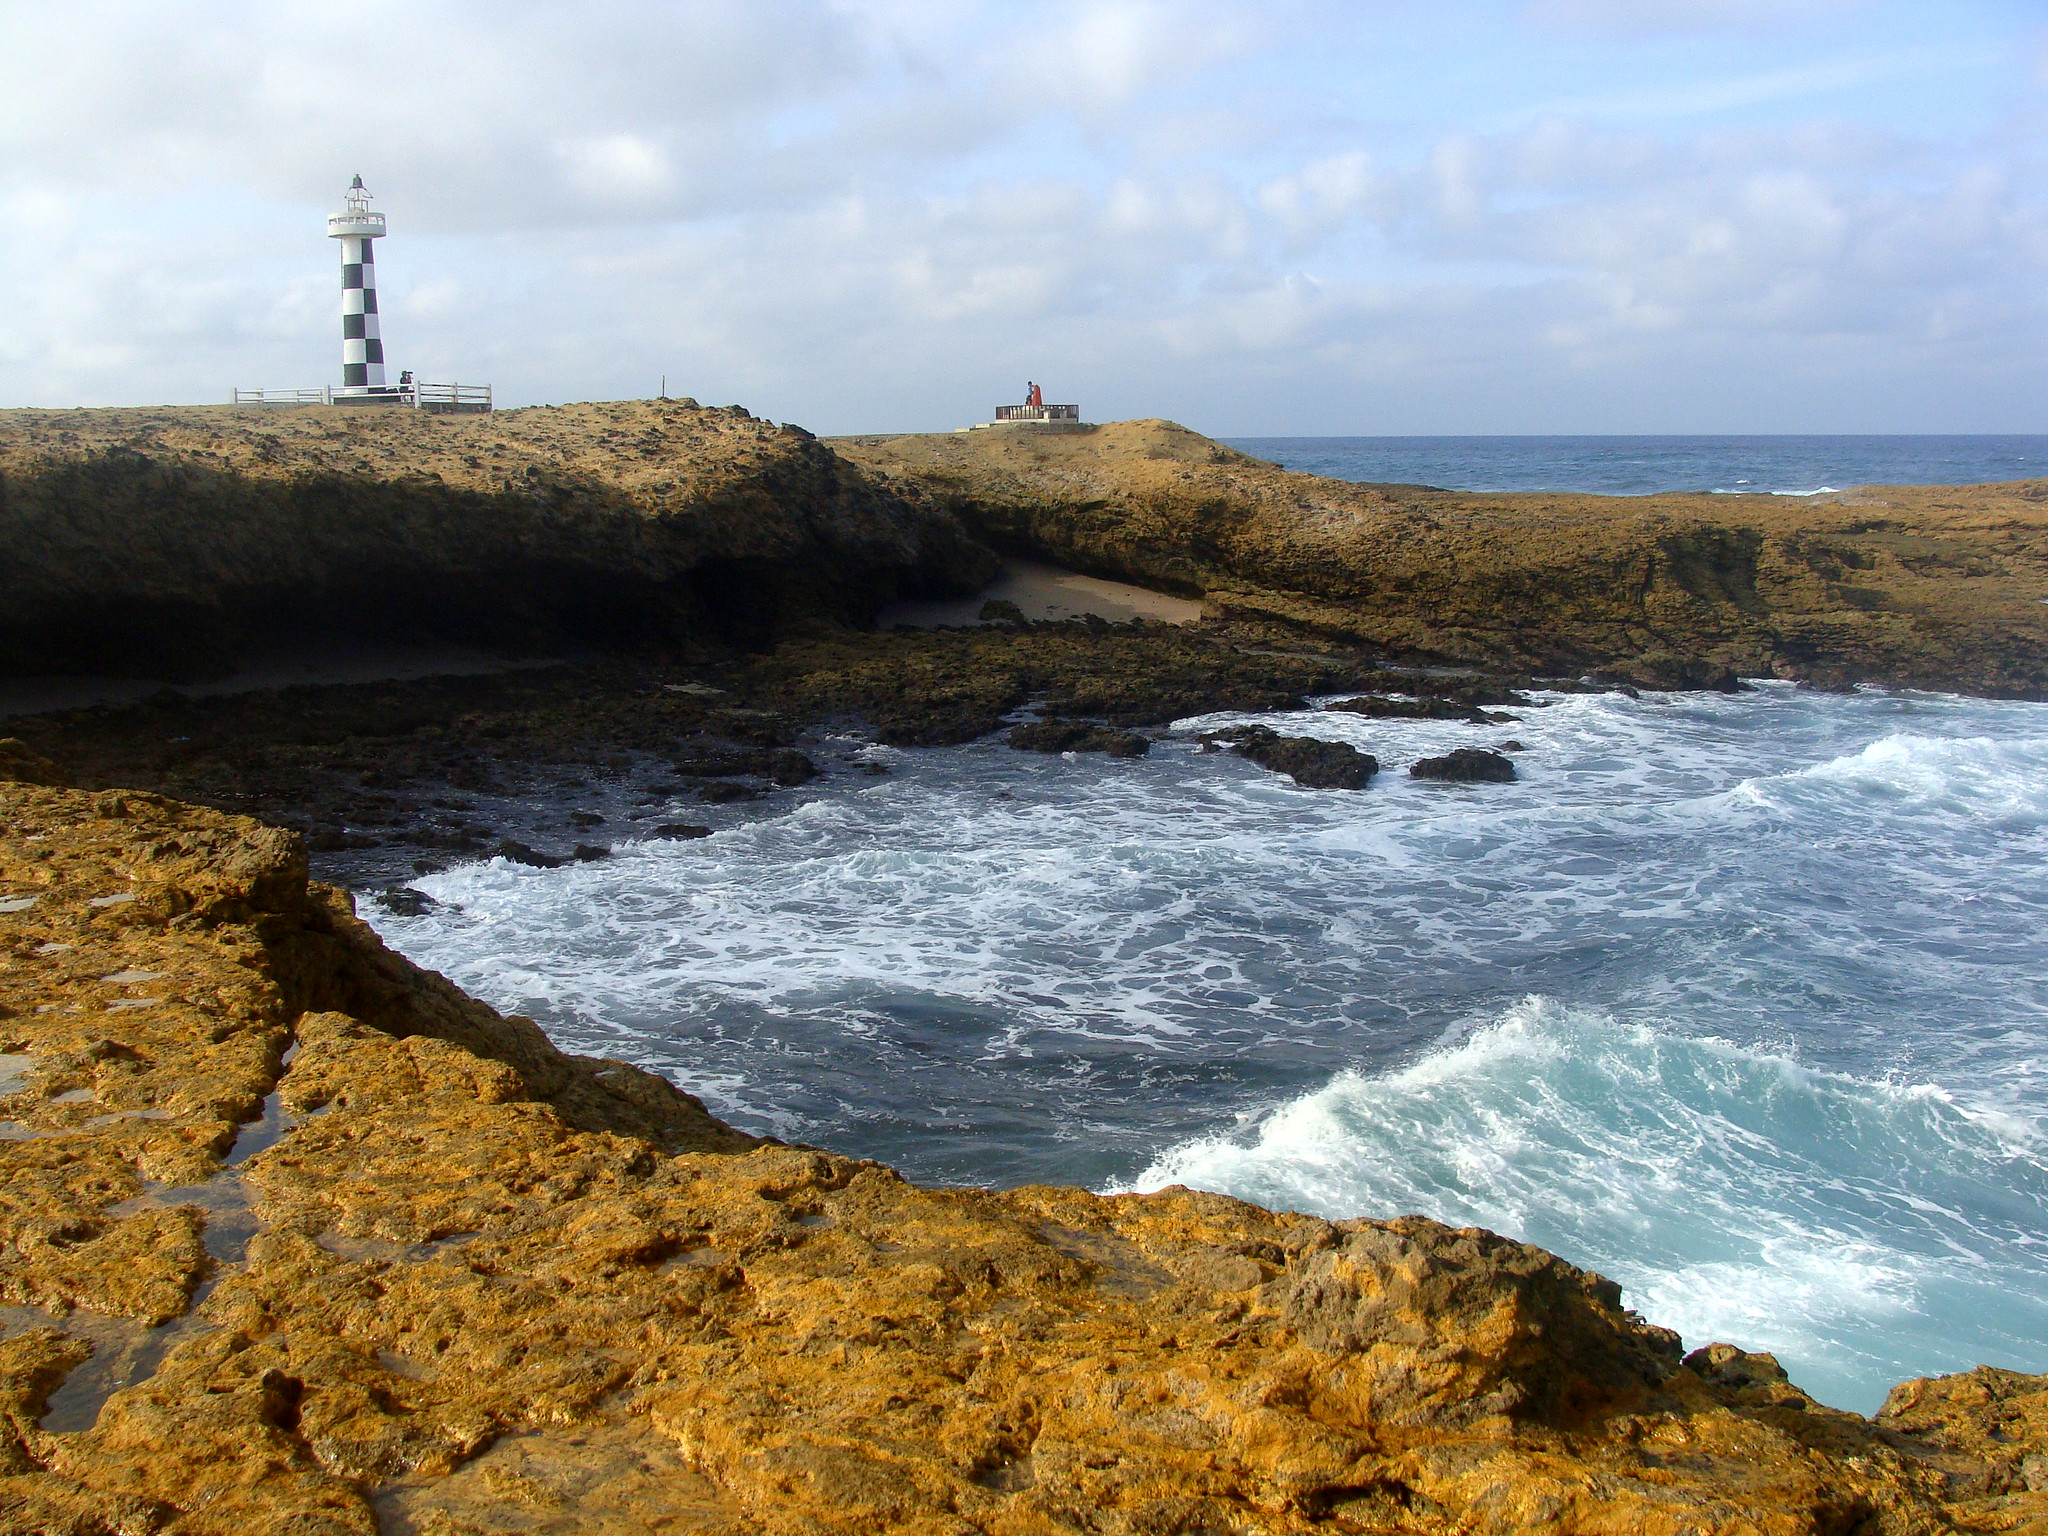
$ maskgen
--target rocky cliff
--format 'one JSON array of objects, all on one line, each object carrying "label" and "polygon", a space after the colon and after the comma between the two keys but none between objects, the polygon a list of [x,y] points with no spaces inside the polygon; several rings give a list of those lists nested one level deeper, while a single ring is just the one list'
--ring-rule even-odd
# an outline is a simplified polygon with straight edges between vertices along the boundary
[{"label": "rocky cliff", "polygon": [[137,792],[67,790],[49,765],[12,746],[1,760],[0,905],[0,1532],[114,1533],[873,1532],[1883,1532],[2048,1530],[2048,1379],[1988,1370],[1903,1386],[1874,1422],[1818,1406],[1765,1357],[1721,1345],[1694,1352],[1622,1308],[1616,1287],[1536,1248],[1416,1218],[1327,1222],[1185,1191],[1106,1199],[1071,1189],[924,1191],[874,1164],[747,1138],[647,1072],[557,1052],[529,1021],[502,1017],[384,949],[337,892],[308,884],[297,840],[273,828]]},{"label": "rocky cliff", "polygon": [[1009,551],[1204,598],[1218,614],[1276,618],[1403,655],[1553,673],[1610,665],[1644,686],[1692,686],[1732,670],[1836,685],[1865,680],[2034,698],[2048,695],[2048,482],[1972,487],[1871,488],[1818,498],[1455,494],[1418,486],[1359,486],[1280,470],[1166,422],[1140,420],[1069,435],[997,431],[836,441],[836,450]]},{"label": "rocky cliff", "polygon": [[0,674],[80,670],[176,678],[219,672],[251,638],[311,629],[539,649],[586,644],[627,648],[693,643],[759,646],[813,619],[863,626],[895,597],[974,592],[995,573],[995,548],[1205,599],[1213,616],[1308,632],[1387,656],[1553,674],[1603,667],[1644,686],[1693,686],[1740,672],[1840,685],[1865,680],[2037,698],[2048,688],[2048,484],[1866,489],[1829,497],[1477,495],[1339,482],[1281,471],[1165,422],[1131,422],[1074,434],[985,432],[820,442],[801,430],[687,402],[639,401],[442,418],[399,409],[0,411]]},{"label": "rocky cliff", "polygon": [[278,629],[324,628],[408,639],[460,639],[528,649],[578,642],[635,643],[692,637],[758,643],[797,617],[862,622],[895,597],[976,591],[997,565],[948,514],[914,506],[798,429],[687,402],[645,401],[443,417],[395,408],[0,411],[0,673],[91,671],[176,678],[220,670],[249,637]]}]

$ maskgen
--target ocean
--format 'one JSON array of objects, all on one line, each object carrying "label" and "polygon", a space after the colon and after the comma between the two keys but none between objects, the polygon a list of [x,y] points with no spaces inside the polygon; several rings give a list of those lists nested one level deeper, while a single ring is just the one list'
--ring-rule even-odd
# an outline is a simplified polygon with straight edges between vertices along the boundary
[{"label": "ocean", "polygon": [[1746,436],[1569,436],[1230,438],[1229,445],[1292,470],[1355,481],[1424,484],[1465,491],[1581,491],[1623,496],[1667,492],[1807,495],[1865,485],[1967,484],[2048,477],[2048,435],[1750,435]]},{"label": "ocean", "polygon": [[[419,880],[445,907],[411,918],[366,908],[392,944],[501,1008],[533,1015],[568,1049],[624,1057],[664,1072],[739,1125],[887,1161],[928,1182],[1005,1186],[1051,1180],[1119,1191],[1182,1183],[1331,1217],[1415,1212],[1525,1237],[1621,1282],[1629,1305],[1687,1337],[1772,1350],[1822,1401],[1869,1412],[1896,1380],[1979,1364],[2048,1370],[2048,704],[1875,690],[1835,696],[1768,682],[1741,695],[1546,695],[1510,726],[1370,720],[1338,712],[1191,719],[1138,761],[1014,752],[997,737],[957,749],[895,750],[843,738],[817,756],[832,773],[695,842],[621,841],[611,861],[544,871],[493,859]],[[1364,792],[1311,791],[1193,740],[1198,730],[1250,720],[1360,745],[1389,765]],[[1446,786],[1407,778],[1414,757],[1513,737],[1523,744],[1514,785]]]}]

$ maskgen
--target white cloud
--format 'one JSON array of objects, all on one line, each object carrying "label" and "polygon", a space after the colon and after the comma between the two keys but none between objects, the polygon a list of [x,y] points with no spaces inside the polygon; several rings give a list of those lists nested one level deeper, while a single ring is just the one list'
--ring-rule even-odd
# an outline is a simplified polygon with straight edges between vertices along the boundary
[{"label": "white cloud", "polygon": [[1560,28],[1610,30],[1633,34],[1730,29],[1775,29],[1818,22],[1836,21],[1868,6],[1869,0],[1530,0],[1524,9],[1536,23]]},{"label": "white cloud", "polygon": [[[1513,28],[1514,5],[1471,3],[1476,25],[1434,77],[1399,79],[1402,7],[1294,0],[1277,12],[1219,0],[1050,0],[1003,10],[912,0],[473,5],[366,0],[346,11],[219,2],[181,9],[88,0],[70,7],[0,9],[0,46],[17,89],[0,100],[0,271],[15,319],[0,341],[0,401],[219,399],[230,384],[316,382],[333,371],[333,255],[318,222],[352,171],[364,172],[395,230],[380,261],[391,350],[402,366],[496,382],[508,401],[646,392],[665,370],[675,391],[746,403],[823,428],[958,424],[1033,375],[1101,413],[1179,413],[1204,425],[1328,430],[1394,420],[1416,430],[1715,425],[1753,408],[1789,410],[1788,428],[1871,407],[1955,425],[2002,389],[2007,422],[2047,405],[2029,360],[2047,337],[2048,207],[2038,190],[2039,131],[1941,134],[1799,111],[1813,90],[1891,92],[1880,64],[1910,55],[1896,37],[1866,42],[1841,7],[1796,6],[1817,40],[1716,59],[1684,81],[1555,96],[1584,109],[1502,113],[1499,98],[1545,72],[1531,51],[1604,27],[1603,49],[1692,47],[1628,41],[1628,29],[1762,26],[1756,7],[1734,4],[1542,5],[1540,27]],[[1672,110],[1617,119],[1630,91]]]}]

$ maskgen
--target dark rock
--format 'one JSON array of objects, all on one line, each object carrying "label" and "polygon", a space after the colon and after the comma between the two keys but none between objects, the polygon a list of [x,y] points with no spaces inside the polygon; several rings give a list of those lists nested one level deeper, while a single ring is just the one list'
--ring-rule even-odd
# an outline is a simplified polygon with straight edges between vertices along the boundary
[{"label": "dark rock", "polygon": [[17,782],[68,788],[72,780],[53,761],[35,752],[17,737],[0,738],[0,781],[11,780]]},{"label": "dark rock", "polygon": [[305,845],[309,851],[327,852],[368,848],[380,846],[380,839],[360,833],[349,833],[337,826],[315,826],[305,837]]},{"label": "dark rock", "polygon": [[1024,624],[1026,618],[1016,603],[1006,600],[991,600],[984,603],[978,613],[979,620],[984,623]]},{"label": "dark rock", "polygon": [[702,784],[697,791],[699,799],[708,803],[729,803],[756,799],[761,797],[762,791],[744,784],[728,781],[715,780]]},{"label": "dark rock", "polygon": [[1531,707],[1537,703],[1529,695],[1521,690],[1523,684],[1495,679],[1479,679],[1471,682],[1429,689],[1431,693],[1468,706],[1501,706],[1508,705]]},{"label": "dark rock", "polygon": [[430,895],[408,886],[392,888],[376,893],[373,899],[379,906],[396,915],[409,916],[420,916],[438,908],[441,904]]},{"label": "dark rock", "polygon": [[745,775],[767,778],[784,787],[799,785],[817,776],[818,771],[811,759],[801,752],[785,747],[757,747],[744,750],[706,750],[677,760],[675,768],[678,773],[697,778],[720,778]]},{"label": "dark rock", "polygon": [[413,872],[417,875],[424,876],[444,872],[445,866],[425,858],[412,861]]},{"label": "dark rock", "polygon": [[1326,706],[1329,711],[1357,714],[1368,718],[1391,719],[1459,720],[1471,723],[1493,723],[1509,717],[1496,717],[1483,710],[1444,698],[1396,699],[1373,696],[1335,700]]},{"label": "dark rock", "polygon": [[1589,674],[1593,681],[1611,685],[1626,685],[1653,691],[1712,691],[1726,693],[1746,691],[1747,686],[1733,668],[1696,658],[1659,654],[1629,660],[1600,668]]},{"label": "dark rock", "polygon": [[1361,752],[1347,744],[1302,737],[1281,736],[1266,727],[1252,727],[1237,735],[1234,751],[1265,768],[1290,775],[1299,786],[1313,788],[1363,789],[1379,768],[1377,757]]},{"label": "dark rock", "polygon": [[864,775],[873,777],[886,776],[891,773],[891,769],[885,764],[871,761],[863,764],[861,770]]},{"label": "dark rock", "polygon": [[558,868],[570,862],[567,858],[541,853],[525,843],[508,838],[500,841],[496,850],[497,854],[509,861],[544,869]]},{"label": "dark rock", "polygon": [[1151,743],[1143,736],[1089,722],[1054,718],[1017,725],[1008,734],[1009,745],[1015,749],[1045,753],[1101,751],[1112,757],[1133,758],[1147,755]]},{"label": "dark rock", "polygon": [[875,720],[877,738],[882,744],[899,747],[915,747],[963,744],[991,733],[1001,726],[1000,718],[990,714],[954,712],[935,710],[929,713],[916,715],[886,715]]},{"label": "dark rock", "polygon": [[1444,688],[1417,689],[1418,697],[1397,699],[1373,695],[1337,700],[1327,705],[1327,709],[1375,718],[1461,720],[1477,724],[1505,724],[1518,717],[1490,711],[1481,705],[1514,704],[1530,708],[1535,702],[1526,695],[1498,683],[1477,683]]},{"label": "dark rock", "polygon": [[1496,752],[1461,747],[1444,756],[1422,759],[1412,764],[1409,773],[1414,778],[1452,782],[1515,782],[1517,777],[1513,764],[1505,757]]},{"label": "dark rock", "polygon": [[429,828],[415,828],[402,833],[398,840],[418,846],[461,852],[471,852],[480,850],[487,846],[485,841],[472,833],[459,830],[436,830]]},{"label": "dark rock", "polygon": [[573,850],[573,857],[575,861],[584,863],[600,861],[611,857],[611,847],[600,845],[578,844]]},{"label": "dark rock", "polygon": [[668,839],[687,840],[707,837],[711,835],[712,828],[703,825],[680,823],[668,823],[654,826],[651,836]]},{"label": "dark rock", "polygon": [[586,827],[604,824],[607,819],[602,815],[594,812],[584,811],[576,811],[571,813],[568,819],[578,827]]},{"label": "dark rock", "polygon": [[1510,740],[1495,744],[1491,750],[1501,753],[1518,753],[1526,750],[1525,745],[1518,740]]}]

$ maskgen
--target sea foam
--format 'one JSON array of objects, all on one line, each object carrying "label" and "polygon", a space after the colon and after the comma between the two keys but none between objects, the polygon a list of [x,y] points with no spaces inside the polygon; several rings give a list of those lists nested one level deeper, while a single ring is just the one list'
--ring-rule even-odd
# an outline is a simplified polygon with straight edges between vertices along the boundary
[{"label": "sea foam", "polygon": [[1871,1412],[1892,1383],[1946,1358],[2038,1369],[2048,1301],[2040,1286],[2048,1221],[2048,1162],[2038,1124],[1969,1107],[1935,1085],[1866,1082],[1715,1040],[1680,1038],[1534,997],[1403,1069],[1371,1076],[1348,1073],[1229,1132],[1174,1147],[1127,1186],[1144,1191],[1179,1183],[1329,1217],[1416,1212],[1457,1225],[1483,1226],[1541,1244],[1622,1282],[1628,1304],[1700,1344],[1723,1339],[1775,1351],[1822,1400]]},{"label": "sea foam", "polygon": [[[867,750],[891,775],[833,774],[702,840],[619,842],[611,860],[546,871],[491,860],[421,880],[446,906],[418,917],[372,914],[393,943],[501,1008],[534,1014],[568,1048],[626,1057],[666,1073],[740,1125],[889,1161],[929,1181],[1118,1186],[1176,1178],[1336,1216],[1414,1211],[1508,1229],[1613,1275],[1643,1312],[1688,1334],[1771,1348],[1823,1399],[1866,1407],[1897,1377],[1995,1363],[2048,1368],[2048,1250],[2038,1130],[2048,1099],[2048,707],[1900,692],[1829,695],[1770,682],[1743,694],[1545,695],[1496,728],[1313,711],[1187,721],[1138,761],[1015,753],[997,739],[954,750]],[[1364,792],[1312,792],[1194,740],[1201,726],[1251,722],[1358,744],[1388,766]],[[1413,758],[1514,737],[1516,784],[1426,785],[1400,771]]]}]

